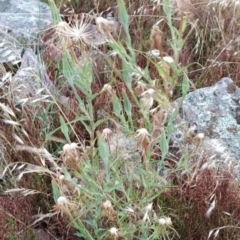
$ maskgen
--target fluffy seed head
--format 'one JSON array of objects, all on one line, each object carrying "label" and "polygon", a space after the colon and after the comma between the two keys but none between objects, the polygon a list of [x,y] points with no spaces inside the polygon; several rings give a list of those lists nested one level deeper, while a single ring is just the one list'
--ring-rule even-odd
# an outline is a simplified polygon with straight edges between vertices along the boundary
[{"label": "fluffy seed head", "polygon": [[61,21],[63,22],[58,23],[56,29],[59,36],[64,36],[72,40],[73,42],[78,43],[90,44],[92,36],[93,36],[94,32],[91,30],[90,25],[87,19],[84,19],[83,17],[79,20],[74,20],[71,27],[68,23]]},{"label": "fluffy seed head", "polygon": [[57,200],[57,204],[60,206],[67,206],[69,204],[69,200],[64,196],[60,196]]},{"label": "fluffy seed head", "polygon": [[136,138],[138,142],[142,142],[144,139],[149,137],[150,135],[147,130],[148,129],[142,128],[140,129],[139,129],[135,132],[137,133],[135,137]]},{"label": "fluffy seed head", "polygon": [[113,94],[113,90],[111,85],[109,84],[105,84],[102,89],[101,92],[106,92],[112,95]]},{"label": "fluffy seed head", "polygon": [[147,90],[141,94],[140,103],[142,106],[143,110],[148,111],[149,111],[151,107],[152,107],[154,102],[154,98],[155,90],[150,88],[150,89]]},{"label": "fluffy seed head", "polygon": [[103,128],[101,135],[104,141],[109,141],[110,137],[112,134],[113,133],[111,129],[107,128],[105,128],[104,130]]},{"label": "fluffy seed head", "polygon": [[107,199],[104,203],[103,201],[102,207],[105,209],[113,209],[112,203],[108,200]]},{"label": "fluffy seed head", "polygon": [[117,237],[118,235],[118,229],[114,227],[112,227],[109,231],[109,233],[113,236]]},{"label": "fluffy seed head", "polygon": [[158,223],[161,225],[165,225],[168,226],[172,225],[172,222],[170,217],[162,217],[158,219]]}]

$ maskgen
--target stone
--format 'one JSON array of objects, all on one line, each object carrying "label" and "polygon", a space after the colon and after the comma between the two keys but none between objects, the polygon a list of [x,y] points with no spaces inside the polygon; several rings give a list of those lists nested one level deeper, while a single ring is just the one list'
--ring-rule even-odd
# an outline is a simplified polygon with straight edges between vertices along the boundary
[{"label": "stone", "polygon": [[[16,98],[18,101],[25,98],[32,97],[37,97],[38,91],[41,98],[45,94],[55,98],[61,102],[66,104],[69,100],[65,97],[60,95],[59,91],[55,87],[49,78],[46,72],[45,66],[40,62],[35,54],[32,49],[26,49],[22,57],[21,65],[16,74],[13,78],[12,82],[13,88],[17,90]],[[41,88],[44,91],[40,91]]]},{"label": "stone", "polygon": [[[199,148],[199,145],[195,143],[201,141],[201,149],[206,153],[208,157],[219,160],[228,164],[230,160],[239,164],[240,156],[240,150],[239,146],[240,142],[240,88],[235,84],[233,80],[227,77],[223,77],[213,86],[199,89],[187,94],[179,111],[179,115],[177,119],[174,123],[175,130],[171,137],[171,145],[179,149],[187,148],[191,150],[196,149],[196,144]],[[204,134],[204,138],[200,139],[196,138],[199,132]],[[180,102],[181,98],[175,101]],[[238,173],[239,176],[240,171]]]},{"label": "stone", "polygon": [[32,44],[37,41],[37,37],[40,31],[47,28],[51,26],[52,22],[51,11],[48,5],[44,3],[37,0],[0,0],[0,42],[6,40],[11,42],[16,41],[20,44]]}]

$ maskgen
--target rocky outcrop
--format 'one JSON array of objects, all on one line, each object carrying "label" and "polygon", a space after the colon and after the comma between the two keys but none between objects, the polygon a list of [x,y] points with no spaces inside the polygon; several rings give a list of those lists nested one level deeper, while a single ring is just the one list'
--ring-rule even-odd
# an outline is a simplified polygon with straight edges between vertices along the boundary
[{"label": "rocky outcrop", "polygon": [[[187,148],[193,151],[197,149],[198,153],[201,149],[209,158],[214,159],[219,162],[223,162],[229,165],[231,161],[238,165],[240,158],[240,150],[239,146],[240,142],[240,88],[236,86],[233,80],[227,77],[220,79],[214,86],[199,89],[188,94],[185,98],[179,113],[180,116],[177,122],[175,122],[175,131],[172,136],[171,141],[172,145],[182,151]],[[205,135],[200,135],[200,139],[198,133],[202,133]],[[180,102],[181,98],[176,101]]]},{"label": "rocky outcrop", "polygon": [[46,4],[41,2],[37,0],[17,0],[19,1],[11,0],[1,0],[0,9],[0,41],[6,40],[11,42],[16,41],[20,44],[32,44],[37,41],[37,37],[39,32],[47,27],[51,26],[52,20],[50,8]]}]

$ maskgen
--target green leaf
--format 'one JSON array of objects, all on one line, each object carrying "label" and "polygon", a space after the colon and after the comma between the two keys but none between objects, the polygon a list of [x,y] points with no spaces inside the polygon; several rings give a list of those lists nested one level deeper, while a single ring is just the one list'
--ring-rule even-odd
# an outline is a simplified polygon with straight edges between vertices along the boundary
[{"label": "green leaf", "polygon": [[127,86],[127,88],[131,90],[132,88],[132,79],[131,75],[132,71],[128,63],[124,62],[122,62],[122,71],[123,79]]},{"label": "green leaf", "polygon": [[189,90],[189,80],[187,76],[186,75],[185,73],[183,76],[182,89],[182,93],[183,97],[185,97]]},{"label": "green leaf", "polygon": [[123,92],[123,97],[124,109],[128,116],[131,116],[132,110],[132,106],[130,101],[126,93],[127,92]]},{"label": "green leaf", "polygon": [[131,42],[131,38],[129,32],[129,16],[127,12],[127,10],[125,4],[123,0],[119,0],[116,2],[118,2],[119,20],[122,25],[125,32],[126,37],[126,41],[127,47],[130,53],[131,57],[131,62],[134,63],[135,61],[135,54],[132,47]]},{"label": "green leaf", "polygon": [[58,185],[54,179],[52,179],[51,184],[52,185],[53,197],[56,204],[58,199],[61,195],[60,192]]},{"label": "green leaf", "polygon": [[101,135],[99,135],[98,138],[98,149],[99,155],[103,162],[105,171],[106,180],[109,180],[109,159],[110,155],[108,146],[107,145],[103,139]]},{"label": "green leaf", "polygon": [[165,130],[163,130],[161,134],[160,141],[160,148],[162,152],[162,161],[164,160],[168,152],[169,148],[169,144],[167,140],[166,133],[165,135]]},{"label": "green leaf", "polygon": [[62,21],[59,11],[59,10],[56,5],[55,2],[56,1],[51,0],[53,1],[49,0],[48,3],[50,7],[52,14],[53,19],[54,21],[54,25]]},{"label": "green leaf", "polygon": [[69,130],[67,125],[63,117],[61,115],[60,117],[61,131],[64,135],[67,141],[70,143],[71,141],[69,137]]},{"label": "green leaf", "polygon": [[125,4],[123,0],[118,0],[118,4],[119,16],[119,20],[123,27],[126,34],[129,34],[129,18]]},{"label": "green leaf", "polygon": [[94,128],[95,130],[98,126],[106,121],[106,119],[102,119],[98,120],[98,121],[94,123]]},{"label": "green leaf", "polygon": [[113,110],[116,115],[116,116],[121,117],[122,111],[122,106],[118,97],[116,96],[118,95],[114,95],[113,98]]}]

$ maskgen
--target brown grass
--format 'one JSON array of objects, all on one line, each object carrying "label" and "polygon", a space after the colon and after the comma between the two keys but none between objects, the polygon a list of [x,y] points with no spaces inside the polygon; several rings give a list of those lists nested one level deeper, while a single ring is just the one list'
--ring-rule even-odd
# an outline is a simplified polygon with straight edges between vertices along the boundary
[{"label": "brown grass", "polygon": [[[191,240],[196,239],[205,240],[211,230],[223,227],[215,239],[240,239],[240,208],[239,204],[240,200],[239,188],[230,171],[224,171],[220,173],[215,169],[206,169],[202,171],[194,168],[192,173],[182,175],[178,173],[173,173],[173,187],[168,189],[158,198],[154,200],[155,206],[159,205],[171,210],[174,227],[182,239]],[[206,5],[206,1],[198,1],[192,0],[188,5],[176,6],[174,16],[174,25],[179,28],[180,17],[184,15],[187,19],[188,25],[183,35],[185,42],[180,54],[179,66],[191,65],[188,69],[190,79],[199,87],[212,85],[222,77],[226,76],[231,77],[237,84],[240,77],[240,60],[238,38],[239,28],[238,24],[240,17],[238,11],[232,5],[225,7],[216,6],[214,10]],[[30,137],[26,136],[12,127],[0,122],[0,129],[8,141],[4,139],[6,162],[26,162],[37,164],[41,162],[39,158],[26,152],[17,152],[13,147],[16,143],[12,136],[13,133],[19,134],[26,146],[39,147],[46,146],[54,152],[60,148],[50,141],[46,143],[42,131],[48,132],[59,125],[59,114],[58,109],[54,109],[55,113],[51,117],[43,120],[35,117],[39,115],[46,117],[41,110],[50,106],[41,105],[21,111],[16,110],[10,95],[0,100],[16,111],[17,119]],[[137,51],[137,64],[142,68],[148,67],[151,79],[160,78],[155,66],[152,62],[148,65],[148,60],[144,53],[152,48],[150,38],[151,27],[158,21],[163,20],[159,25],[159,29],[163,33],[161,46],[165,55],[173,56],[173,51],[170,46],[171,36],[162,7],[146,0],[128,1],[127,5],[130,18],[130,32],[133,42],[133,46]],[[32,230],[27,227],[39,207],[45,212],[50,211],[53,200],[50,196],[51,192],[49,179],[35,179],[27,176],[19,185],[29,188],[33,188],[48,194],[41,198],[40,206],[37,196],[32,198],[8,197],[0,197],[1,212],[0,217],[0,226],[7,226],[5,230],[0,231],[0,238],[4,240],[11,231],[17,240],[21,235],[30,240],[26,234],[32,235]],[[122,79],[121,66],[121,60],[117,58],[110,59],[111,64],[105,59],[96,62],[94,69],[95,81],[92,85],[92,93],[99,93],[108,78],[112,79],[111,85],[121,100],[123,92],[127,89]],[[58,216],[43,225],[59,239],[74,239],[74,229],[69,229],[67,221]],[[94,9],[99,13],[106,10],[106,6],[112,6],[117,16],[116,1],[100,1],[99,6],[92,1],[83,0],[80,6],[74,2],[73,6],[77,15]],[[54,45],[53,54],[43,56],[47,66],[49,77],[58,88],[60,84],[55,81],[61,73],[55,72],[55,65],[61,56],[61,49]],[[73,92],[67,86],[60,92],[71,99],[68,107],[60,105],[69,121],[74,120],[76,115],[81,114]],[[99,109],[106,109],[106,117],[113,117],[110,99],[99,96],[94,101],[94,114]],[[90,137],[82,124],[78,123],[73,126],[78,138],[88,141]],[[68,21],[72,16],[66,9],[60,1],[64,21]],[[133,106],[134,119],[139,119],[135,104],[128,91],[126,91]],[[174,89],[174,98],[179,97],[178,89],[181,85],[181,75]],[[215,198],[216,205],[210,216],[206,218],[206,213]],[[47,41],[53,33],[42,38],[44,47],[49,47]],[[106,64],[110,72],[107,74],[103,72],[103,64]],[[63,134],[59,131],[55,132],[56,137],[63,138]],[[101,47],[102,54],[107,54],[108,49]],[[8,222],[8,218],[14,219],[13,226]],[[74,142],[76,136],[72,134],[70,139]],[[82,92],[78,91],[79,97],[85,97]],[[106,223],[102,218],[101,227]],[[18,234],[21,230],[26,230],[25,233]],[[197,170],[197,176],[191,175]],[[116,71],[110,71],[114,67]]]}]

